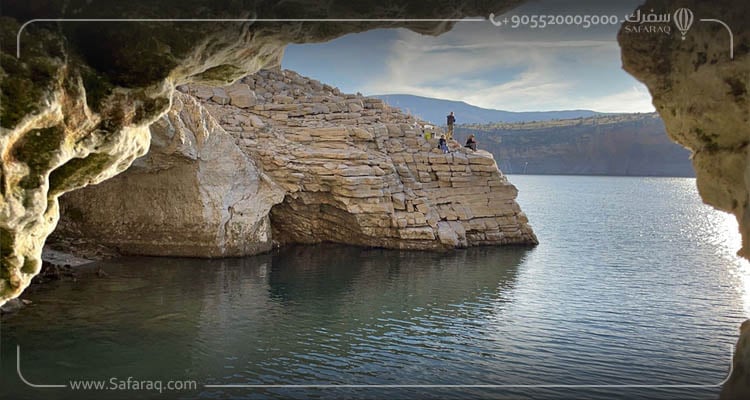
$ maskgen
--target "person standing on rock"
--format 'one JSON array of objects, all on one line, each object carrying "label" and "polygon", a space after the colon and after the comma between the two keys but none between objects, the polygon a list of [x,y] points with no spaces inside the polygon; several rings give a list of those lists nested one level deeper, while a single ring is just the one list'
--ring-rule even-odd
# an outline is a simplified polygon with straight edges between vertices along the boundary
[{"label": "person standing on rock", "polygon": [[449,115],[447,117],[447,126],[448,128],[447,137],[449,140],[453,139],[454,127],[454,126],[456,119],[453,111],[451,111]]}]

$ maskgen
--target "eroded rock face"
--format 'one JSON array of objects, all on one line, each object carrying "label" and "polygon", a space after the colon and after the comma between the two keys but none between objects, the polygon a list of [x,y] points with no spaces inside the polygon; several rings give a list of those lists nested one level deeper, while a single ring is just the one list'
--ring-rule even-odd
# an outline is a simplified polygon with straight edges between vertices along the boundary
[{"label": "eroded rock face", "polygon": [[[458,2],[449,10],[439,1],[412,1],[396,8],[387,2],[334,2],[323,8],[315,1],[277,2],[206,2],[205,7],[185,6],[179,2],[155,2],[143,0],[82,2],[70,1],[35,2],[4,0],[0,20],[2,80],[0,151],[2,162],[0,209],[0,303],[19,294],[38,270],[42,243],[57,221],[57,196],[76,188],[107,179],[127,168],[135,158],[145,153],[150,140],[147,126],[168,110],[173,85],[190,82],[228,82],[277,61],[285,43],[328,40],[346,33],[403,24],[385,22],[340,24],[299,23],[254,25],[248,23],[160,24],[133,23],[125,29],[119,24],[90,23],[34,24],[23,31],[21,60],[15,59],[15,35],[23,22],[33,18],[162,17],[166,9],[173,18],[249,17],[255,13],[266,18],[367,17],[377,18],[420,17],[452,18],[506,11],[516,1]],[[748,65],[747,2],[722,0],[711,2],[685,1],[648,1],[642,8],[670,11],[681,6],[691,7],[697,18],[720,17],[733,28],[735,36],[735,62],[728,61],[727,34],[719,24],[696,23],[684,42],[661,36],[620,37],[625,69],[648,85],[671,137],[694,151],[699,188],[706,202],[737,215],[745,241],[743,255],[748,255],[748,214],[747,105]],[[408,26],[424,33],[437,34],[450,28],[450,24],[430,22]],[[747,387],[747,368],[739,379]],[[252,103],[252,99],[238,99],[237,105]]]},{"label": "eroded rock face", "polygon": [[19,295],[39,270],[42,245],[58,220],[57,199],[63,193],[107,179],[127,169],[132,161],[146,152],[150,141],[147,127],[169,109],[173,90],[176,85],[192,82],[227,84],[262,67],[277,64],[286,44],[329,40],[344,34],[376,28],[404,26],[424,34],[438,34],[452,28],[452,23],[430,21],[413,23],[383,21],[342,23],[316,22],[255,23],[249,22],[62,22],[37,22],[27,25],[21,34],[21,48],[16,50],[16,36],[24,23],[36,18],[165,18],[165,11],[172,18],[307,18],[453,18],[502,12],[519,2],[513,0],[481,1],[459,1],[448,7],[441,1],[406,1],[396,6],[382,2],[334,2],[322,8],[318,1],[255,1],[187,3],[174,1],[156,2],[146,0],[81,2],[71,1],[30,2],[9,0],[3,2],[0,20],[0,97],[0,153],[2,160],[0,187],[0,303]]},{"label": "eroded rock face", "polygon": [[[655,106],[664,121],[669,137],[692,151],[699,192],[705,202],[721,210],[733,213],[737,218],[743,239],[740,255],[750,258],[750,162],[748,145],[750,141],[750,99],[747,94],[750,87],[750,28],[747,17],[750,13],[750,3],[728,0],[707,2],[691,1],[660,1],[650,0],[640,7],[644,13],[654,9],[657,13],[672,12],[680,7],[687,7],[693,12],[695,21],[683,40],[677,35],[628,34],[624,27],[617,38],[622,49],[623,68],[648,86]],[[733,374],[722,390],[722,399],[750,399],[750,322],[746,321],[742,326],[735,353]],[[730,59],[729,32],[717,22],[699,21],[707,18],[719,18],[732,29],[734,42],[734,60]]]},{"label": "eroded rock face", "polygon": [[271,248],[271,233],[268,215],[271,206],[281,201],[284,194],[259,171],[253,160],[236,146],[235,141],[193,97],[176,92],[169,112],[151,126],[151,149],[148,156],[136,160],[127,172],[100,184],[66,194],[61,200],[63,219],[60,224],[60,236],[83,238],[117,248],[123,253],[204,257],[238,256],[266,251]]},{"label": "eroded rock face", "polygon": [[420,122],[378,99],[341,93],[338,89],[288,71],[262,71],[226,88],[192,85],[180,89],[189,94],[177,93],[171,111],[152,126],[152,145],[148,156],[137,161],[130,170],[104,183],[71,193],[64,197],[61,234],[109,244],[133,254],[196,256],[245,255],[267,250],[272,236],[277,243],[306,243],[331,242],[404,249],[443,249],[488,244],[534,244],[537,240],[515,200],[517,192],[498,169],[491,155],[485,151],[474,152],[454,144],[454,151],[446,155],[437,149],[437,140],[424,140]]},{"label": "eroded rock face", "polygon": [[[750,47],[750,32],[747,17],[750,12],[750,3],[728,1],[700,2],[648,1],[641,8],[645,13],[652,9],[661,12],[670,12],[680,7],[688,7],[693,11],[695,22],[682,41],[678,35],[634,34],[621,30],[618,39],[622,49],[623,68],[648,86],[655,106],[664,121],[669,137],[693,151],[693,165],[696,171],[698,188],[704,201],[716,208],[736,214],[743,237],[743,246],[739,253],[746,257],[750,254],[750,202],[748,196],[750,181],[750,161],[748,157],[748,144],[750,140],[750,99],[747,92],[750,87],[750,59],[747,54]],[[730,59],[729,34],[723,26],[714,22],[699,21],[700,18],[720,18],[732,28],[734,36],[734,60]]]}]

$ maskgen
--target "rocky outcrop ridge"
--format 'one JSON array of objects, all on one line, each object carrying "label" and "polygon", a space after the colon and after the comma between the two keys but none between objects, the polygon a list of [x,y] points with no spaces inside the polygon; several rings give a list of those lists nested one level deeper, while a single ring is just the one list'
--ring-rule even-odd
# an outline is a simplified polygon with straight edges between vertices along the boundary
[{"label": "rocky outcrop ridge", "polygon": [[[150,140],[147,127],[169,109],[173,86],[190,82],[228,83],[259,68],[277,63],[285,44],[327,40],[348,33],[377,28],[405,26],[422,33],[439,34],[453,25],[442,22],[401,23],[397,22],[306,23],[253,24],[249,22],[185,24],[132,23],[125,31],[120,24],[86,23],[41,23],[28,26],[22,36],[21,59],[15,58],[15,36],[23,23],[34,18],[101,18],[119,16],[134,18],[162,18],[166,9],[173,18],[265,17],[270,18],[455,18],[502,13],[521,1],[459,1],[448,5],[440,1],[407,1],[397,6],[389,2],[335,2],[322,9],[317,1],[277,2],[206,2],[199,7],[185,7],[184,2],[131,0],[126,2],[106,0],[93,2],[39,2],[11,1],[3,3],[0,28],[2,57],[0,151],[2,158],[0,186],[0,303],[19,295],[39,269],[42,244],[57,222],[57,196],[80,187],[107,179],[126,169],[134,159],[144,154]],[[694,150],[699,190],[705,201],[737,215],[747,250],[750,236],[748,205],[747,106],[748,68],[748,3],[728,0],[710,2],[648,0],[641,9],[667,13],[681,6],[692,9],[697,21],[684,41],[665,35],[620,36],[624,68],[648,85],[671,138]],[[728,34],[722,26],[697,19],[718,17],[733,28],[735,61],[728,61]],[[745,388],[735,397],[744,399],[750,391],[747,368],[734,368]]]},{"label": "rocky outcrop ridge", "polygon": [[149,155],[137,161],[126,173],[100,184],[64,196],[61,234],[77,235],[116,246],[126,253],[164,255],[209,256],[246,255],[268,250],[272,239],[278,243],[313,243],[325,241],[392,248],[421,249],[442,249],[486,244],[537,243],[533,232],[515,200],[517,189],[501,174],[489,152],[474,152],[456,145],[448,155],[436,150],[437,140],[424,140],[420,122],[378,99],[341,93],[338,89],[301,76],[291,71],[261,71],[225,88],[192,85],[181,88],[169,113],[152,126],[152,145]]},{"label": "rocky outcrop ridge", "polygon": [[457,137],[464,138],[473,133],[483,148],[491,152],[501,163],[500,168],[507,173],[637,176],[695,176],[690,160],[690,151],[670,140],[666,133],[663,122],[656,113],[639,114],[620,114],[561,120],[514,123],[497,123],[478,125],[463,125],[456,127]]},{"label": "rocky outcrop ridge", "polygon": [[[0,183],[0,303],[19,295],[40,268],[43,243],[58,221],[58,196],[87,185],[103,181],[127,169],[135,159],[145,154],[150,140],[148,126],[169,110],[174,86],[192,82],[226,84],[266,66],[278,66],[285,44],[324,41],[349,33],[388,27],[404,27],[422,33],[435,35],[448,30],[454,25],[434,18],[457,18],[498,13],[518,4],[516,0],[442,2],[438,1],[408,1],[397,4],[378,2],[336,2],[321,8],[318,1],[303,0],[291,3],[281,1],[195,2],[131,0],[126,2],[106,0],[93,2],[52,1],[41,3],[22,1],[4,1],[0,18],[0,154],[2,158]],[[29,22],[34,19],[99,19],[103,18],[164,19],[165,15],[183,22]],[[348,18],[351,22],[305,21],[300,19]],[[197,18],[205,20],[231,18],[234,22],[185,22]],[[277,23],[254,22],[255,17],[285,20]],[[405,18],[434,19],[414,22],[399,21]],[[16,48],[16,35],[20,35],[20,48]]]}]

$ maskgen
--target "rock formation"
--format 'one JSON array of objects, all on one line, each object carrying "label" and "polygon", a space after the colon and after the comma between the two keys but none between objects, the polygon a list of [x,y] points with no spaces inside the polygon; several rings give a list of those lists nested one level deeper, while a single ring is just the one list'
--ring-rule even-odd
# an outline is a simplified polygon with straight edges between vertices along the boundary
[{"label": "rock formation", "polygon": [[517,191],[500,172],[489,152],[475,152],[458,146],[448,155],[437,149],[437,140],[425,141],[420,122],[378,99],[349,94],[289,71],[264,71],[246,77],[226,88],[192,85],[183,87],[174,96],[172,109],[151,127],[152,143],[149,155],[136,161],[128,171],[103,183],[66,194],[62,199],[61,235],[80,237],[114,246],[126,253],[206,257],[248,255],[268,250],[272,238],[279,243],[314,243],[324,241],[403,249],[442,249],[487,244],[536,244],[535,237],[515,199]]},{"label": "rock formation", "polygon": [[[692,2],[682,6],[691,8],[696,21],[684,41],[668,35],[647,35],[627,34],[622,29],[618,38],[622,49],[623,68],[648,86],[655,106],[664,121],[669,137],[692,151],[698,187],[703,200],[716,208],[736,214],[743,237],[742,255],[750,256],[750,202],[748,196],[748,173],[750,165],[747,145],[750,138],[750,102],[747,93],[750,82],[750,60],[748,56],[750,33],[746,17],[750,11],[750,6],[745,2],[719,1],[710,3]],[[730,59],[728,31],[719,23],[697,21],[701,18],[712,18],[719,16],[734,29],[734,60]],[[677,8],[669,1],[649,1],[640,8],[645,12],[650,9],[670,11]]]},{"label": "rock formation", "polygon": [[605,115],[583,118],[515,123],[498,123],[478,125],[461,125],[456,128],[457,137],[462,139],[473,133],[483,148],[491,152],[497,160],[502,160],[501,169],[508,173],[581,175],[650,176],[674,176],[695,177],[688,150],[670,140],[665,131],[664,125],[657,113]]},{"label": "rock formation", "polygon": [[[16,50],[15,39],[23,23],[34,18],[163,18],[166,10],[172,18],[250,18],[254,15],[270,18],[451,18],[499,14],[521,2],[516,0],[476,1],[406,1],[397,3],[378,1],[351,2],[338,1],[321,8],[317,1],[207,2],[201,5],[175,1],[155,2],[144,0],[82,2],[72,1],[35,2],[4,0],[0,20],[0,154],[2,158],[0,185],[0,303],[19,294],[39,270],[42,244],[58,220],[57,198],[64,193],[111,177],[127,169],[134,159],[144,154],[150,141],[148,126],[169,109],[174,86],[192,82],[228,83],[262,67],[277,63],[285,44],[328,40],[344,34],[378,28],[404,26],[423,33],[438,34],[452,28],[450,23],[431,21],[415,23],[382,21],[374,22],[328,23],[294,22],[253,24],[249,22],[197,23],[125,23],[41,22],[26,26],[20,37],[23,47]],[[750,254],[748,127],[747,89],[750,72],[747,17],[750,4],[741,1],[649,0],[640,8],[661,13],[688,6],[697,18],[684,42],[673,36],[651,34],[619,35],[624,68],[647,85],[671,138],[693,150],[700,193],[706,202],[737,215],[744,241],[742,255]],[[737,353],[734,376],[727,393],[750,394],[750,358],[746,349]],[[720,18],[731,27],[734,35],[734,60],[729,60],[728,34],[723,26],[700,18]],[[740,343],[750,343],[747,328]]]},{"label": "rock formation", "polygon": [[[721,210],[733,213],[737,218],[743,238],[743,245],[740,254],[746,258],[750,257],[750,148],[750,99],[747,92],[750,87],[750,28],[747,18],[750,13],[750,2],[725,0],[708,2],[649,0],[639,8],[643,11],[672,12],[679,7],[688,7],[694,15],[694,23],[682,41],[676,35],[642,34],[630,34],[623,28],[617,38],[622,49],[623,68],[648,86],[656,109],[663,119],[669,136],[692,151],[699,192],[705,202]],[[743,325],[734,360],[734,373],[722,391],[722,398],[750,398],[750,322]],[[726,28],[719,23],[699,19],[719,18],[730,27],[733,35],[733,59],[730,58],[730,36]]]},{"label": "rock formation", "polygon": [[[57,198],[66,192],[107,179],[127,169],[134,160],[146,153],[150,140],[148,127],[168,110],[175,85],[193,82],[227,84],[262,67],[278,65],[285,44],[324,41],[349,33],[388,27],[405,27],[424,34],[439,34],[451,28],[453,23],[436,20],[501,12],[521,2],[516,0],[459,1],[446,5],[443,1],[368,2],[333,2],[324,7],[312,0],[289,2],[277,1],[183,2],[173,1],[155,2],[146,0],[85,2],[53,1],[45,3],[10,0],[4,1],[0,17],[0,153],[2,157],[2,173],[0,177],[0,303],[19,295],[39,270],[43,243],[56,224],[58,217]],[[29,22],[34,19],[99,19],[103,18],[154,19],[165,18],[165,12],[169,18],[183,21],[161,22]],[[293,21],[302,18],[348,18],[353,22],[323,22]],[[283,22],[253,22],[255,16],[287,20]],[[212,22],[184,21],[197,18],[206,20],[230,18],[236,21]],[[407,18],[434,20],[413,22],[397,21]],[[379,19],[372,23],[361,18]]]},{"label": "rock formation", "polygon": [[271,206],[282,200],[284,194],[266,179],[249,156],[242,152],[231,137],[195,98],[177,93],[169,112],[151,126],[151,147],[147,156],[136,160],[127,173],[100,184],[73,192],[61,198],[63,220],[58,230],[62,236],[118,247],[126,252],[138,254],[164,254],[212,257],[252,254],[270,249],[270,227],[268,215]]}]

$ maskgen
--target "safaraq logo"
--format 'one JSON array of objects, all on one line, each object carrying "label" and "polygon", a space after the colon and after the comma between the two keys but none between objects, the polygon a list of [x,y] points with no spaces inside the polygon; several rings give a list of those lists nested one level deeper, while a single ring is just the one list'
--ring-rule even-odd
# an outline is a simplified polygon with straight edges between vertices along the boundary
[{"label": "safaraq logo", "polygon": [[692,25],[694,21],[694,17],[693,13],[690,9],[686,8],[681,8],[676,10],[673,15],[674,19],[673,20],[675,25],[680,32],[682,40],[685,40],[685,36],[688,31]]},{"label": "safaraq logo", "polygon": [[694,21],[694,14],[689,8],[679,8],[671,14],[670,13],[656,14],[652,8],[649,13],[642,13],[640,9],[633,14],[626,16],[624,21],[623,28],[626,33],[650,33],[671,35],[672,31],[672,22],[680,33],[681,39],[685,41],[685,36],[691,27]]}]

